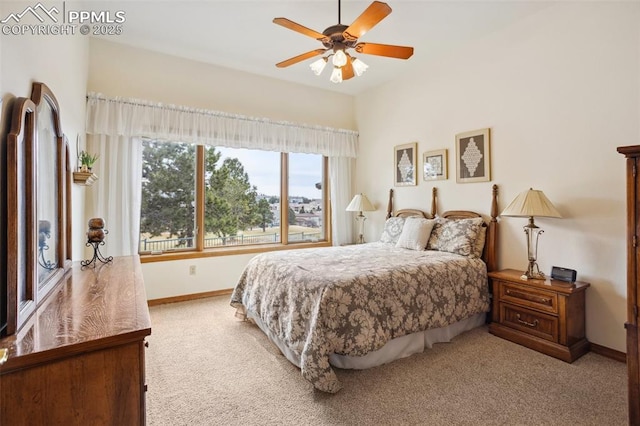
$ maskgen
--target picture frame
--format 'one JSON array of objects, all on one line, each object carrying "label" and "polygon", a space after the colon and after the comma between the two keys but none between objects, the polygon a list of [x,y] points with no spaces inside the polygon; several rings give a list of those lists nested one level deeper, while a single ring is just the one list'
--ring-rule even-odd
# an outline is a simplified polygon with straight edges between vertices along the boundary
[{"label": "picture frame", "polygon": [[423,181],[445,180],[448,179],[448,149],[442,149],[440,150],[428,151],[423,153]]},{"label": "picture frame", "polygon": [[394,146],[394,168],[395,186],[413,186],[417,184],[417,142],[405,144]]},{"label": "picture frame", "polygon": [[456,166],[457,174],[456,179],[458,183],[487,182],[491,180],[490,155],[490,128],[476,130],[460,133],[456,135]]}]

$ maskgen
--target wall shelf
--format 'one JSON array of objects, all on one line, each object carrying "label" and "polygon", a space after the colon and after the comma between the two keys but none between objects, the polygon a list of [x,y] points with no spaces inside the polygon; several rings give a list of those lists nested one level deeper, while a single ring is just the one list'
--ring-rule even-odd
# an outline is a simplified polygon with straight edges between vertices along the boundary
[{"label": "wall shelf", "polygon": [[99,177],[95,174],[91,172],[73,172],[73,179],[74,183],[80,184],[88,186],[92,185],[98,178]]}]

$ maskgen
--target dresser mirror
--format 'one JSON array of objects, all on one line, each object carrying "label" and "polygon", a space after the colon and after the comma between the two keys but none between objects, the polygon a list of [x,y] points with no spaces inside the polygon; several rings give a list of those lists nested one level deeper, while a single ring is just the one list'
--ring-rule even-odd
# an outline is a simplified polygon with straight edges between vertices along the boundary
[{"label": "dresser mirror", "polygon": [[34,160],[32,156],[35,146],[35,104],[27,98],[17,98],[14,103],[10,131],[7,137],[7,216],[7,323],[6,330],[7,334],[14,334],[35,310],[35,258],[28,254],[34,252],[35,242],[30,238],[35,217],[33,209],[35,197],[31,189],[34,185]]},{"label": "dresser mirror", "polygon": [[44,83],[33,83],[31,99],[17,98],[14,105],[11,128],[7,138],[7,301],[7,335],[18,331],[37,307],[64,277],[71,264],[70,225],[70,190],[71,174],[68,147],[61,129],[59,104],[50,89]]}]

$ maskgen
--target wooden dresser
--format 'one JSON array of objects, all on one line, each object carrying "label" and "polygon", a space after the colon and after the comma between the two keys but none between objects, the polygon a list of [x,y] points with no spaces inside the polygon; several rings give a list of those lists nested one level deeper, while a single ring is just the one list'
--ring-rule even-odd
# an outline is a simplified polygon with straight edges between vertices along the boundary
[{"label": "wooden dresser", "polygon": [[0,367],[0,425],[145,425],[145,337],[152,333],[139,257],[116,257],[113,262],[83,269],[75,262],[68,277],[58,285],[17,334],[0,339],[0,348],[8,349],[8,358]]},{"label": "wooden dresser", "polygon": [[585,290],[591,284],[583,282],[569,283],[552,279],[542,280],[521,280],[522,271],[508,269],[488,273],[493,292],[492,323],[488,326],[491,333],[567,362],[572,362],[589,351],[589,343],[585,337]]},{"label": "wooden dresser", "polygon": [[618,147],[617,151],[626,157],[627,238],[627,321],[625,325],[627,336],[627,350],[626,354],[628,375],[629,425],[640,425],[640,330],[640,315],[638,306],[640,299],[640,253],[639,243],[640,233],[640,178],[639,174],[640,168],[640,145],[634,146]]}]

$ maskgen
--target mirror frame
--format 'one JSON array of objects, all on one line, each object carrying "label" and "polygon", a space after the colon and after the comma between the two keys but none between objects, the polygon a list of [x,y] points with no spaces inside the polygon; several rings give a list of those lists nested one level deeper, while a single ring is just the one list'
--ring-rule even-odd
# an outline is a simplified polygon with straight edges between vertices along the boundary
[{"label": "mirror frame", "polygon": [[[33,82],[32,87],[31,99],[36,106],[36,151],[34,155],[37,164],[37,153],[42,143],[48,143],[48,141],[42,141],[37,133],[39,120],[45,120],[53,122],[56,148],[56,153],[57,187],[57,200],[54,200],[57,208],[57,228],[58,232],[56,244],[57,263],[55,271],[42,283],[36,282],[36,301],[38,305],[60,281],[71,266],[71,223],[70,192],[72,173],[69,163],[69,149],[61,125],[59,104],[55,96],[46,84],[39,82]],[[40,117],[39,108],[45,101],[50,106],[52,117]],[[36,178],[34,190],[35,196],[38,197],[37,184],[37,174],[40,167],[36,166]],[[34,224],[35,233],[34,239],[37,243],[38,233],[37,220]],[[38,202],[36,199],[36,207]]]},{"label": "mirror frame", "polygon": [[[72,177],[68,144],[61,129],[59,104],[51,90],[43,83],[35,82],[32,86],[31,99],[18,98],[14,104],[11,128],[7,140],[7,334],[13,334],[17,332],[58,284],[63,281],[71,266],[71,182]],[[38,283],[38,240],[39,236],[37,212],[38,200],[38,150],[41,143],[51,143],[39,138],[37,120],[46,120],[53,123],[55,142],[56,179],[57,197],[53,200],[57,213],[57,226],[58,234],[55,242],[51,246],[55,248],[57,261],[51,273],[42,283]],[[51,117],[38,116],[39,107],[45,101],[51,110]],[[21,298],[20,288],[25,288],[25,293]]]},{"label": "mirror frame", "polygon": [[[35,182],[34,152],[35,154],[35,118],[36,106],[29,98],[17,98],[14,104],[10,131],[7,137],[7,280],[7,334],[14,334],[36,309],[35,291],[36,259],[32,254],[36,252],[33,236],[33,227],[35,223],[35,195],[33,191]],[[24,284],[24,294],[20,296],[20,288]]]}]

